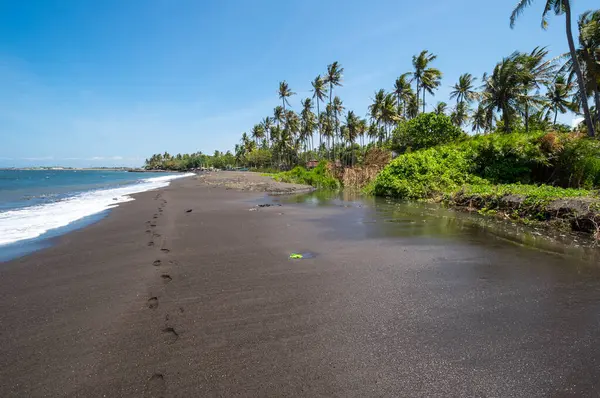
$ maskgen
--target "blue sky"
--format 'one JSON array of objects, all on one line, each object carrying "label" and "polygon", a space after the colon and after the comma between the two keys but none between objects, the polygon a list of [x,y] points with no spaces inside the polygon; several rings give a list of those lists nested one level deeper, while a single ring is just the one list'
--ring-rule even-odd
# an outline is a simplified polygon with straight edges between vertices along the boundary
[{"label": "blue sky", "polygon": [[[567,51],[563,18],[551,17],[548,32],[539,28],[543,2],[539,0],[520,18],[514,31],[509,28],[509,16],[515,1],[465,0],[435,0],[412,2],[397,0],[348,1],[306,0],[275,1],[117,0],[89,1],[81,0],[0,0],[0,166],[59,165],[74,166],[139,165],[154,152],[210,152],[231,149],[241,136],[279,104],[277,93],[278,82],[285,79],[297,94],[290,102],[298,111],[300,100],[310,94],[310,81],[336,59],[345,69],[343,87],[336,91],[347,107],[364,116],[375,89],[392,88],[395,77],[411,69],[411,57],[425,48],[439,56],[435,64],[445,75],[436,96],[426,101],[432,105],[441,100],[448,101],[449,88],[461,73],[469,72],[479,77],[514,50],[530,51],[537,45],[548,46],[553,56]],[[595,0],[573,0],[575,16],[597,4]],[[561,118],[570,124],[571,115]]]}]

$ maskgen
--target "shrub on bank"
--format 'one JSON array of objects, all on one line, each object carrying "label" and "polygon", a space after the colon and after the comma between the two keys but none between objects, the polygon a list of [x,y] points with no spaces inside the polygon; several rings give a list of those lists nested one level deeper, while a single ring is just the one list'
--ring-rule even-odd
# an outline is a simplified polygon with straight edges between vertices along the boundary
[{"label": "shrub on bank", "polygon": [[309,185],[317,188],[324,189],[339,189],[341,186],[341,182],[332,176],[327,167],[327,161],[322,161],[314,168],[308,171],[305,167],[298,166],[289,171],[276,174],[274,178],[279,181],[284,182]]},{"label": "shrub on bank", "polygon": [[486,185],[519,183],[524,184],[543,184],[561,186],[565,188],[584,188],[591,189],[600,186],[600,142],[572,134],[538,132],[527,134],[520,133],[479,136],[454,143],[401,155],[390,163],[378,176],[371,188],[376,195],[415,199],[420,198],[429,198],[443,194],[455,192],[466,184],[481,184]]},{"label": "shrub on bank", "polygon": [[427,113],[423,113],[415,118],[400,124],[398,128],[394,131],[392,141],[392,150],[396,151],[400,153],[433,147],[442,144],[453,142],[465,138],[466,134],[458,127],[454,125],[449,117],[443,114]]}]

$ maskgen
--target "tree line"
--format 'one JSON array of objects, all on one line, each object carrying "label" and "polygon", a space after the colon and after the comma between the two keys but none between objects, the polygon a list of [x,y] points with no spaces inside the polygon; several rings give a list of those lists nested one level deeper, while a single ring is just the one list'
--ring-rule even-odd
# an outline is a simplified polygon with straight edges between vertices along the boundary
[{"label": "tree line", "polygon": [[[249,133],[244,132],[233,153],[218,154],[204,158],[206,162],[228,163],[224,166],[239,166],[287,168],[315,159],[326,159],[350,165],[360,162],[366,150],[371,146],[390,147],[393,135],[406,123],[426,113],[427,97],[433,96],[441,84],[443,74],[435,65],[437,56],[426,49],[412,57],[412,70],[400,75],[390,90],[382,89],[375,92],[364,118],[345,108],[343,101],[336,93],[336,89],[342,86],[344,69],[339,62],[330,63],[323,75],[319,74],[311,82],[311,96],[301,100],[301,109],[297,113],[290,105],[289,99],[296,94],[285,80],[279,83],[278,95],[280,102],[272,112],[252,127]],[[557,125],[558,115],[570,111],[583,116],[584,120],[579,129],[594,138],[600,123],[600,10],[584,12],[577,20],[577,45],[572,34],[571,19],[571,3],[567,0],[546,0],[542,17],[542,27],[546,29],[548,13],[564,16],[569,52],[551,60],[545,47],[537,47],[529,52],[517,51],[505,57],[479,79],[468,73],[462,74],[453,86],[448,103],[439,101],[433,108],[432,113],[446,116],[454,126],[464,130],[468,128],[477,133],[543,130],[568,127]],[[521,0],[510,17],[510,27],[514,26],[518,18],[533,1]],[[149,169],[157,165],[157,157],[146,162]],[[172,165],[163,157],[162,169]]]}]

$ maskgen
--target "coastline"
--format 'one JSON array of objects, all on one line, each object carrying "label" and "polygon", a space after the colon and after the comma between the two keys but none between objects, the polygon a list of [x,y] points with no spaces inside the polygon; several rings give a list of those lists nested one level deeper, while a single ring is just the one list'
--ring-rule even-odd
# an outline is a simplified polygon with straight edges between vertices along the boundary
[{"label": "coastline", "polygon": [[[121,204],[100,222],[57,238],[53,246],[0,266],[0,363],[0,396],[334,396],[453,395],[536,396],[568,391],[587,396],[600,387],[600,371],[593,365],[600,352],[592,343],[600,337],[598,329],[584,326],[598,319],[594,298],[600,285],[600,271],[593,267],[566,267],[562,257],[511,246],[479,234],[465,235],[461,228],[447,236],[412,235],[415,228],[428,231],[428,222],[371,223],[376,214],[365,205],[297,205],[264,197],[264,191],[251,191],[241,175],[215,173],[214,178],[237,178],[238,187],[205,183],[197,177],[179,179],[162,189],[135,194],[135,201]],[[289,260],[293,252],[312,252],[312,258]],[[578,311],[563,311],[576,298]]]}]

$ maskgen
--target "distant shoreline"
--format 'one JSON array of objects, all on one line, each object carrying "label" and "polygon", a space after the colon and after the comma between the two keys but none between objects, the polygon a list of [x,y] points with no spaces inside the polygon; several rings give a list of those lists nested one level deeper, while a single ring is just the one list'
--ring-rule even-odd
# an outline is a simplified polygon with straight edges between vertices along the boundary
[{"label": "distant shoreline", "polygon": [[114,167],[95,167],[87,168],[65,167],[26,167],[20,168],[14,167],[16,168],[0,168],[0,171],[118,171],[137,172],[168,173],[181,173],[180,171],[162,170],[149,170],[138,168]]}]

